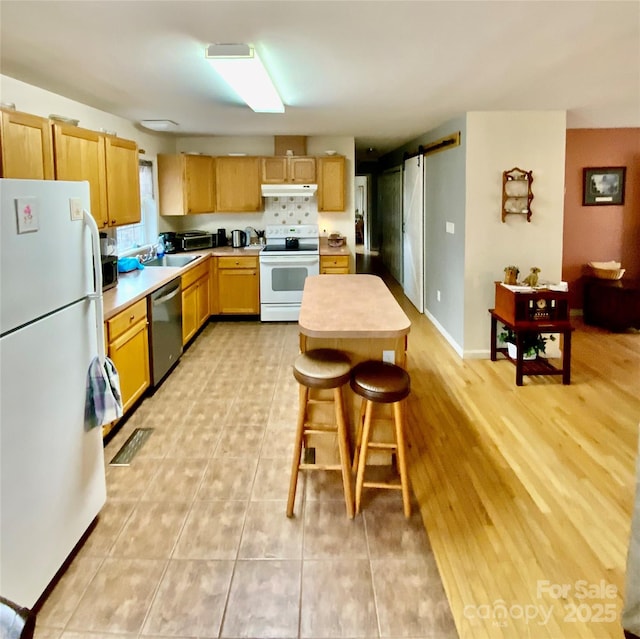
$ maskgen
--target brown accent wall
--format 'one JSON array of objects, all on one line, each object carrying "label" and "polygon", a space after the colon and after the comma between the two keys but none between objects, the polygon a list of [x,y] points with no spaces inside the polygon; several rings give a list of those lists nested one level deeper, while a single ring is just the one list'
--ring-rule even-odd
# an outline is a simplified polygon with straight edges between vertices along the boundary
[{"label": "brown accent wall", "polygon": [[[640,279],[640,128],[617,128],[613,129],[568,129],[566,139],[565,195],[564,206],[563,257],[563,279],[569,283],[571,309],[583,308],[583,280],[586,264],[590,261],[620,261],[626,270],[625,279]],[[625,200],[622,206],[582,206],[583,167],[626,166]]]}]

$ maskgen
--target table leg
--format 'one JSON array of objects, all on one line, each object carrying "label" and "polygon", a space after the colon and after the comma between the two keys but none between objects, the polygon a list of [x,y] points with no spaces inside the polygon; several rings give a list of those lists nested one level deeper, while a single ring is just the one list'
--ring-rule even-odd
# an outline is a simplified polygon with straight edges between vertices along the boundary
[{"label": "table leg", "polygon": [[491,314],[491,326],[490,357],[491,361],[496,361],[497,357],[496,347],[497,329],[497,321],[495,317]]},{"label": "table leg", "polygon": [[572,331],[568,330],[563,332],[563,350],[562,365],[563,374],[562,378],[563,380],[563,384],[568,385],[570,384],[570,380],[571,358],[571,335]]}]

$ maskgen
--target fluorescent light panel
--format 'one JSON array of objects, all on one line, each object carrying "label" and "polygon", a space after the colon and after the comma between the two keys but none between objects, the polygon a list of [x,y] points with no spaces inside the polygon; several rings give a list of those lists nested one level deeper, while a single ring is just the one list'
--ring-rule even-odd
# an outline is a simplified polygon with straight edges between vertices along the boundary
[{"label": "fluorescent light panel", "polygon": [[249,107],[256,112],[275,113],[283,113],[285,109],[281,99],[276,90],[266,70],[253,46],[244,44],[215,44],[207,47],[205,56],[211,65],[234,90]]}]

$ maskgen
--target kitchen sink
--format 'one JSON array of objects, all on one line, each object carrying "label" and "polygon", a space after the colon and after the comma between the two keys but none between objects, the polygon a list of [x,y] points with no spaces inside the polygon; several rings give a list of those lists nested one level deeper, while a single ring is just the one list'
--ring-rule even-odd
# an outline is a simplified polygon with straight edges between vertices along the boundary
[{"label": "kitchen sink", "polygon": [[142,264],[146,267],[152,266],[153,267],[157,266],[166,267],[184,267],[198,258],[202,255],[172,255],[165,255],[160,258],[155,258]]}]

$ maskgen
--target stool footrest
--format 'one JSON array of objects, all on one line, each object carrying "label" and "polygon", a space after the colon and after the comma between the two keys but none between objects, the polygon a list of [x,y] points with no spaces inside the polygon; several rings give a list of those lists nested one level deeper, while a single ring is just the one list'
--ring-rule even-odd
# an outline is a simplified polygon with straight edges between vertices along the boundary
[{"label": "stool footrest", "polygon": [[388,483],[380,482],[366,481],[361,485],[364,487],[377,488],[398,490],[402,490],[402,485],[399,483]]},{"label": "stool footrest", "polygon": [[302,463],[298,466],[300,470],[333,470],[342,471],[342,466],[335,464],[312,464]]},{"label": "stool footrest", "polygon": [[318,424],[313,424],[313,428],[309,428],[305,426],[304,433],[305,435],[312,434],[318,434],[333,433],[337,432],[337,427],[333,426]]},{"label": "stool footrest", "polygon": [[396,450],[397,450],[397,444],[393,443],[375,442],[370,441],[367,448],[372,449]]}]

